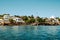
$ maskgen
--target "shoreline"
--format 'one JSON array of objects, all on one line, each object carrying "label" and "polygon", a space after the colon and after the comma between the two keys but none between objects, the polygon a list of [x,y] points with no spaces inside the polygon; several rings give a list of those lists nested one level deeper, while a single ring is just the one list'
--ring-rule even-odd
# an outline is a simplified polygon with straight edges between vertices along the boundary
[{"label": "shoreline", "polygon": [[1,26],[60,26],[58,25],[0,25]]}]

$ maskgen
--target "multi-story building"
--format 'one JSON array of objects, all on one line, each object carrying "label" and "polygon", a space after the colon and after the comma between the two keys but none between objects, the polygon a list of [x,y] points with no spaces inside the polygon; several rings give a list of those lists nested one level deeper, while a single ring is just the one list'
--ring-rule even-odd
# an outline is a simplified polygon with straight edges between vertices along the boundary
[{"label": "multi-story building", "polygon": [[7,14],[3,16],[4,22],[4,24],[10,24],[9,18],[10,20],[10,16],[11,15]]}]

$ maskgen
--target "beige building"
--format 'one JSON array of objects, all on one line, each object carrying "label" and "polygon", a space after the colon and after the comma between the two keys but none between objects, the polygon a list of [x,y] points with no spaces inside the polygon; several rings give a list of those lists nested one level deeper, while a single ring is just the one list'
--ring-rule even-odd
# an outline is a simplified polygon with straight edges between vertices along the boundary
[{"label": "beige building", "polygon": [[59,20],[57,19],[53,16],[51,16],[51,17],[46,19],[46,23],[47,22],[51,24],[56,24],[54,23],[59,24]]},{"label": "beige building", "polygon": [[10,24],[9,17],[10,19],[10,15],[7,14],[3,16],[4,24]]},{"label": "beige building", "polygon": [[4,20],[2,19],[0,19],[0,25],[3,25],[4,24]]}]

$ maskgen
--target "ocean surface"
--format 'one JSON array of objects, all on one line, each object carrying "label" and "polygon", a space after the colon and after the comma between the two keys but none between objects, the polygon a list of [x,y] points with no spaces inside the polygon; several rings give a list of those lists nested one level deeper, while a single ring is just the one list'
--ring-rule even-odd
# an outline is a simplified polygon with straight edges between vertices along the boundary
[{"label": "ocean surface", "polygon": [[60,26],[32,26],[26,25],[28,26],[0,26],[0,40],[60,40]]}]

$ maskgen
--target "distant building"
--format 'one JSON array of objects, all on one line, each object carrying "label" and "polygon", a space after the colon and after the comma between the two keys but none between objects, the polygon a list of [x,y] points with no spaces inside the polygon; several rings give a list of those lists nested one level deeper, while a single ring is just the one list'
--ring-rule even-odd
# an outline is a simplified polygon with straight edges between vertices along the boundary
[{"label": "distant building", "polygon": [[53,16],[51,16],[50,19],[52,22],[59,23],[59,20],[57,19]]},{"label": "distant building", "polygon": [[15,20],[17,22],[24,22],[21,18],[17,18],[17,17],[12,20]]},{"label": "distant building", "polygon": [[3,16],[4,22],[4,24],[9,24],[10,23],[9,18],[10,20],[10,16],[11,15],[7,14]]},{"label": "distant building", "polygon": [[16,17],[12,17],[12,19],[16,22],[24,23],[23,19]]},{"label": "distant building", "polygon": [[45,18],[46,23],[53,24],[59,24],[59,20],[57,19],[53,16],[49,17],[51,18]]},{"label": "distant building", "polygon": [[2,19],[0,19],[0,24],[4,24],[4,20]]},{"label": "distant building", "polygon": [[9,20],[10,16],[10,15],[7,14],[3,16],[4,21],[5,20]]}]

